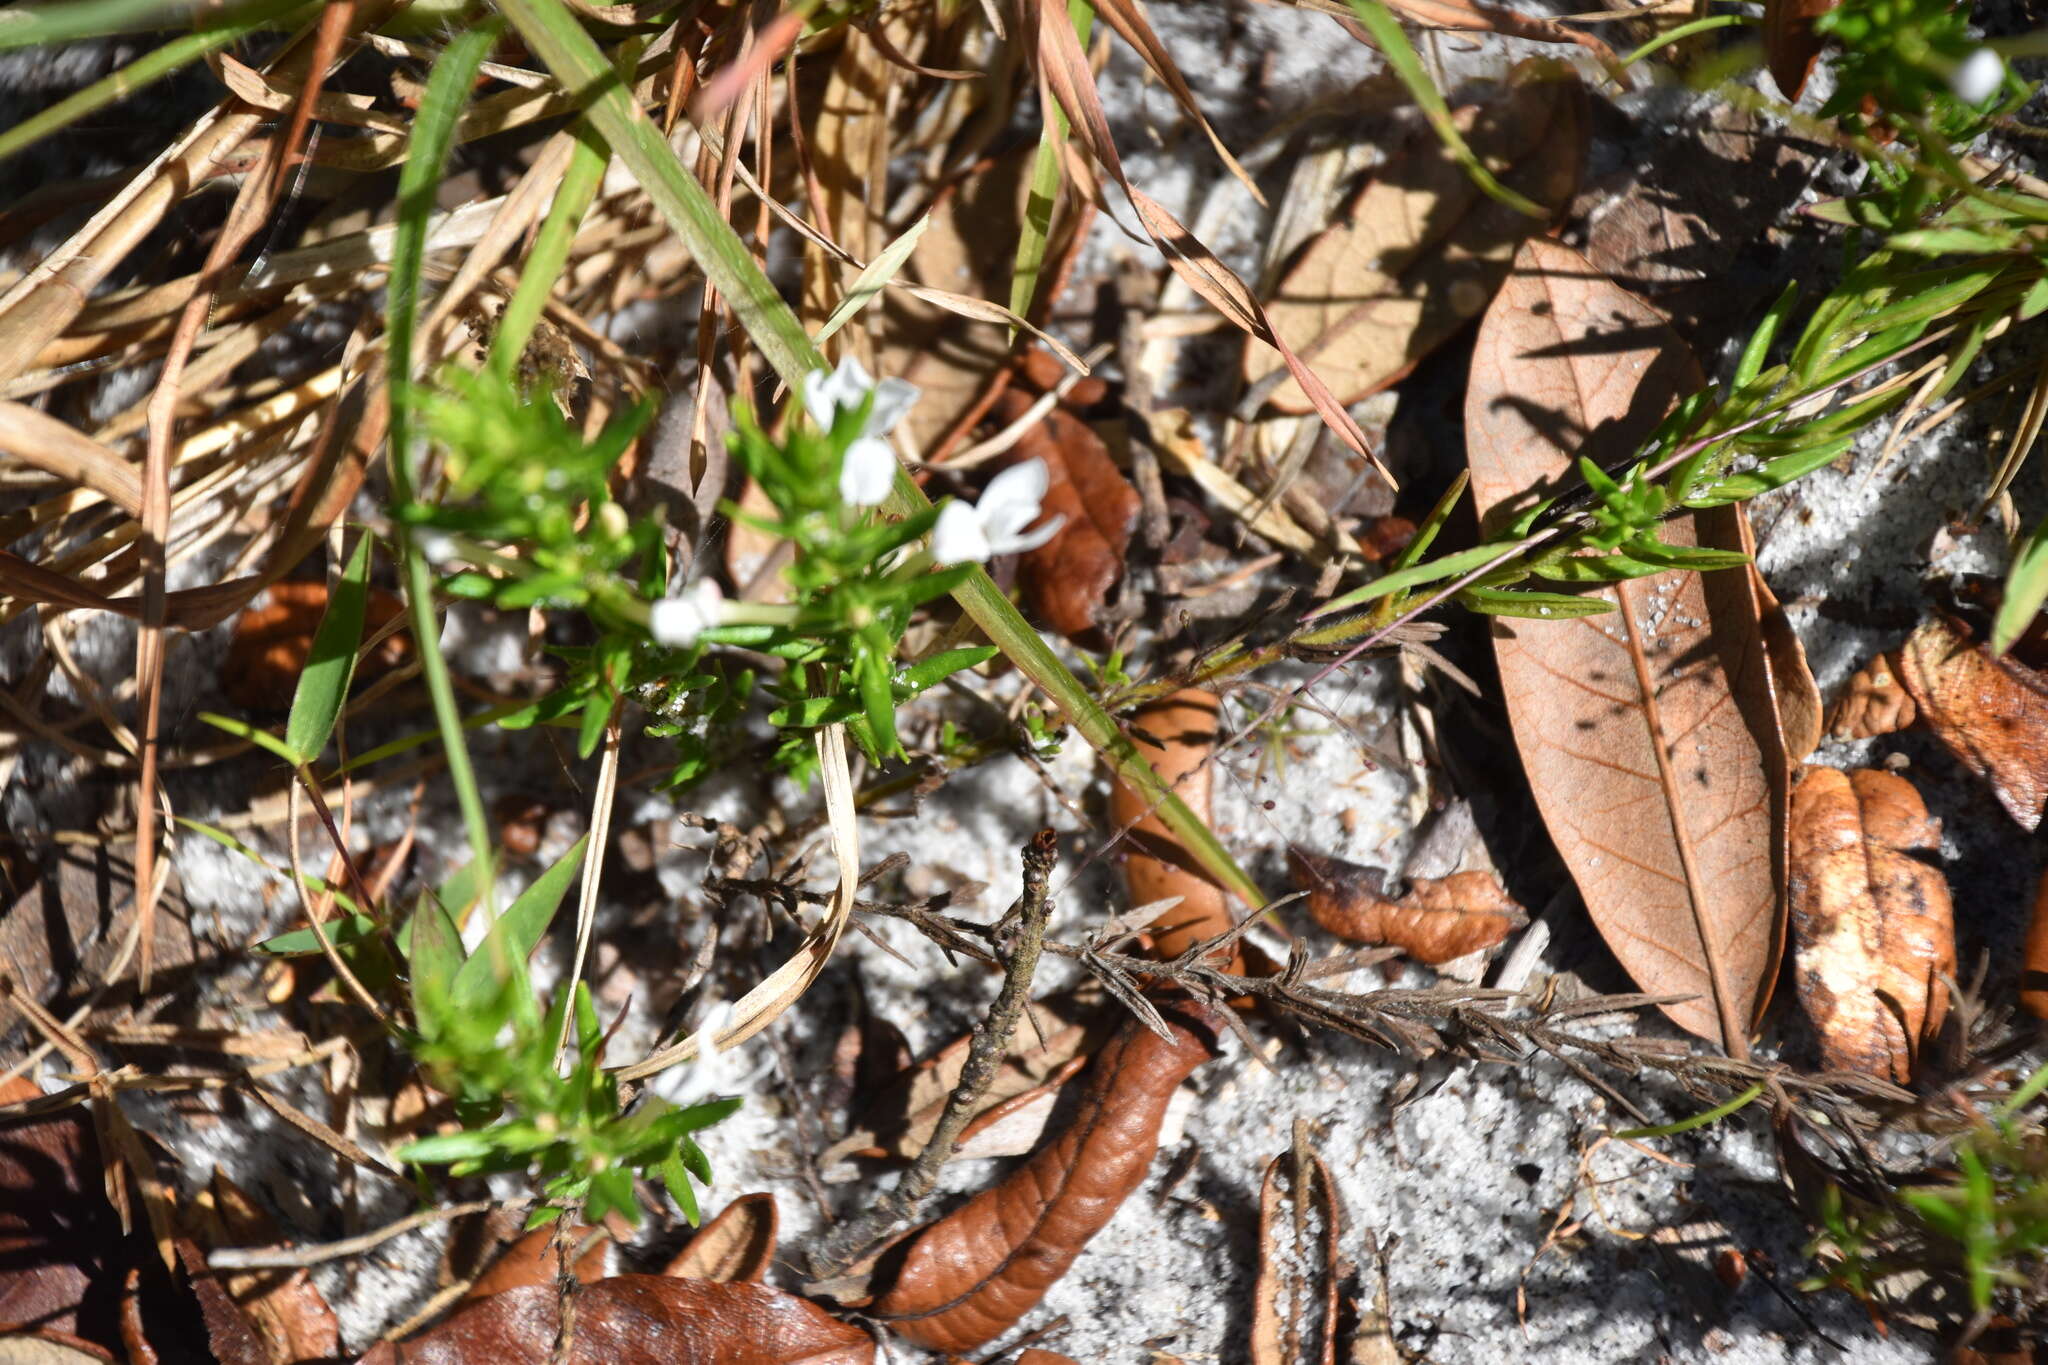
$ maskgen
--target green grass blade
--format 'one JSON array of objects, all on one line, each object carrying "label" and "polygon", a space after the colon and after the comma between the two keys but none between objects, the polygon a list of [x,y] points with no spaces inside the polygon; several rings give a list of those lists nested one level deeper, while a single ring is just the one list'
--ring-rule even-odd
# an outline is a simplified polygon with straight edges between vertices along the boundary
[{"label": "green grass blade", "polygon": [[1406,86],[1445,147],[1479,189],[1493,199],[1531,217],[1542,220],[1549,219],[1549,211],[1498,182],[1473,153],[1457,129],[1446,101],[1431,81],[1400,24],[1380,0],[1348,0],[1354,14],[1387,59],[1390,67]]},{"label": "green grass blade", "polygon": [[1617,1132],[1614,1136],[1619,1139],[1634,1140],[1672,1136],[1708,1126],[1734,1114],[1760,1097],[1765,1089],[1764,1082],[1757,1082],[1721,1105],[1684,1119],[1660,1126],[1635,1128]]},{"label": "green grass blade", "polygon": [[297,764],[311,764],[324,750],[334,730],[353,675],[367,607],[371,535],[362,534],[337,584],[312,642],[307,661],[298,681],[286,726],[285,744]]},{"label": "green grass blade", "polygon": [[[1064,110],[1055,103],[1042,124],[1040,141],[1036,151],[1013,268],[1009,299],[1010,312],[1026,318],[1039,287],[1047,254],[1053,213],[1062,179],[1061,149],[1070,129]],[[1085,50],[1095,13],[1087,0],[1069,0],[1068,10],[1078,38]]]},{"label": "green grass blade", "polygon": [[540,942],[575,877],[586,850],[587,835],[551,867],[539,876],[506,910],[492,926],[480,946],[457,970],[451,989],[451,1001],[458,1010],[479,1007],[494,997],[505,974],[522,966]]},{"label": "green grass blade", "polygon": [[285,741],[245,721],[211,712],[200,712],[199,719],[236,737],[261,747],[297,769],[301,766],[300,761]]},{"label": "green grass blade", "polygon": [[489,367],[503,376],[512,376],[566,262],[583,219],[600,188],[609,157],[601,138],[587,122],[579,120],[574,130],[575,148],[547,215],[520,270],[518,284],[503,313],[490,349]]},{"label": "green grass blade", "polygon": [[[0,161],[94,113],[127,97],[213,51],[236,42],[290,12],[305,7],[305,0],[260,0],[237,11],[231,20],[215,20],[199,31],[176,38],[0,133]],[[0,49],[6,48],[9,34],[0,26]]]},{"label": "green grass blade", "polygon": [[[183,27],[200,5],[198,0],[62,0],[58,2],[0,8],[0,51],[116,34]],[[315,8],[304,0],[281,4],[276,0],[245,0],[209,17],[214,24],[253,26],[294,10]]]}]

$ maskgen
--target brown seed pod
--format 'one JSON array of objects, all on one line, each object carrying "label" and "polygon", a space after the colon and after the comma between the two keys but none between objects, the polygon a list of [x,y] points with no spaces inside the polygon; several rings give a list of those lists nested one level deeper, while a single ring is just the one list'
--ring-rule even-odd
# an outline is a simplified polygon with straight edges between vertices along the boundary
[{"label": "brown seed pod", "polygon": [[1815,768],[1803,778],[1792,797],[1790,897],[1797,984],[1801,1001],[1818,1034],[1824,1066],[1905,1082],[1911,1079],[1920,1043],[1938,1031],[1948,1003],[1944,978],[1954,973],[1953,921],[1949,890],[1941,872],[1920,858],[1939,848],[1939,831],[1910,782],[1886,771]]}]

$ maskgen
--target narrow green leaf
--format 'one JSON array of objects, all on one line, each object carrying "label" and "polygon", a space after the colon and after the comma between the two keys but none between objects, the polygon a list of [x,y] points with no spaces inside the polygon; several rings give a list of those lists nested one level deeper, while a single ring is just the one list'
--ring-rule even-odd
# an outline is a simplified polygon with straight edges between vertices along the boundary
[{"label": "narrow green leaf", "polygon": [[1460,469],[1449,487],[1432,508],[1410,542],[1389,565],[1390,572],[1409,569],[1418,562],[1438,535],[1469,486],[1469,470]]},{"label": "narrow green leaf", "polygon": [[465,959],[459,930],[436,895],[424,893],[400,943],[407,956],[413,1004],[421,1032],[431,1038],[441,1034],[455,1017],[450,1001],[450,988]]},{"label": "narrow green leaf", "polygon": [[880,252],[860,271],[840,303],[826,319],[813,340],[820,346],[855,317],[895,278],[929,225],[930,214],[926,213]]},{"label": "narrow green leaf", "polygon": [[476,951],[459,966],[450,988],[451,1004],[458,1010],[474,1008],[491,999],[508,975],[521,968],[540,942],[576,875],[588,845],[587,835],[529,885],[491,927]]},{"label": "narrow green leaf", "polygon": [[2048,596],[2048,519],[2044,519],[2033,528],[2017,548],[1991,634],[1991,649],[2000,655],[2006,652],[2034,622]]},{"label": "narrow green leaf", "polygon": [[1417,103],[1444,146],[1480,190],[1498,202],[1538,220],[1548,219],[1549,211],[1501,184],[1473,153],[1457,129],[1445,99],[1430,80],[1399,22],[1380,0],[1348,0],[1352,10]]},{"label": "narrow green leaf", "polygon": [[[1036,297],[1044,271],[1052,221],[1063,172],[1061,149],[1070,132],[1065,110],[1054,100],[1042,119],[1039,143],[1036,149],[1010,284],[1009,309],[1019,317],[1026,317]],[[1095,13],[1087,0],[1068,0],[1068,15],[1083,49],[1087,45]]]},{"label": "narrow green leaf", "polygon": [[1305,619],[1314,620],[1385,596],[1391,593],[1458,576],[1484,566],[1500,556],[1506,546],[1487,543],[1448,555],[1442,558],[1396,570],[1337,597],[1308,614]]},{"label": "narrow green leaf", "polygon": [[1603,614],[1614,610],[1614,603],[1602,598],[1529,591],[1507,591],[1475,587],[1462,590],[1458,595],[1460,603],[1479,614],[1503,617],[1560,620]]},{"label": "narrow green leaf", "polygon": [[1760,1097],[1765,1089],[1764,1082],[1758,1082],[1739,1093],[1723,1104],[1681,1120],[1659,1126],[1634,1128],[1618,1132],[1614,1135],[1617,1139],[1628,1140],[1668,1137],[1708,1126],[1736,1113]]},{"label": "narrow green leaf", "polygon": [[[254,951],[276,957],[295,957],[319,955],[323,952],[318,935],[309,927],[273,937],[256,945]],[[366,939],[377,931],[377,921],[362,913],[353,913],[324,924],[330,942],[339,947]]]},{"label": "narrow green leaf", "polygon": [[458,1161],[479,1159],[489,1155],[493,1149],[492,1137],[488,1132],[463,1132],[436,1135],[413,1141],[400,1148],[395,1154],[400,1161],[415,1164],[445,1164]]},{"label": "narrow green leaf", "polygon": [[356,546],[329,598],[329,602],[312,642],[307,661],[298,681],[286,727],[285,743],[297,764],[311,764],[324,750],[332,734],[351,682],[367,609],[371,535],[359,534]]},{"label": "narrow green leaf", "polygon": [[[555,193],[548,212],[519,271],[517,285],[500,318],[488,358],[489,367],[503,376],[512,376],[568,258],[576,234],[601,185],[609,156],[600,134],[582,119],[570,131],[575,140],[570,162]],[[629,43],[628,69],[638,60],[639,44]]]},{"label": "narrow green leaf", "polygon": [[200,712],[199,719],[234,736],[259,746],[296,768],[300,767],[300,760],[286,741],[242,720],[210,712]]}]

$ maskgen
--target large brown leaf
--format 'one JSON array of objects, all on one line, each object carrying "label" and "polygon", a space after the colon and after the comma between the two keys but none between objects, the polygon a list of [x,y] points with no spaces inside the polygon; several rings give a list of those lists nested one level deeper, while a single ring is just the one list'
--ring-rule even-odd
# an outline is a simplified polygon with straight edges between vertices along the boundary
[{"label": "large brown leaf", "polygon": [[1098,1054],[1071,1125],[1005,1179],[914,1235],[889,1287],[867,1310],[916,1343],[935,1350],[971,1351],[1008,1329],[1036,1304],[1143,1179],[1152,1159],[1168,1103],[1179,1082],[1215,1053],[1216,1021],[1204,1007],[1184,1001],[1161,1006],[1172,1040],[1163,1039],[1134,1019]]},{"label": "large brown leaf", "polygon": [[[563,1365],[870,1365],[875,1347],[867,1334],[794,1295],[754,1283],[719,1283],[651,1275],[623,1275],[585,1286],[575,1297],[574,1329]],[[357,1365],[532,1365],[550,1361],[562,1325],[561,1292],[551,1285],[521,1287],[475,1302],[436,1327],[401,1344],[379,1343]]]},{"label": "large brown leaf", "polygon": [[[1348,403],[1388,386],[1484,310],[1510,268],[1517,246],[1544,224],[1482,193],[1432,130],[1419,127],[1396,149],[1355,196],[1344,218],[1307,243],[1287,272],[1267,310],[1274,327]],[[1568,204],[1578,187],[1585,151],[1587,100],[1578,82],[1552,63],[1530,64],[1517,73],[1523,78],[1495,100],[1455,110],[1454,119],[1475,154],[1507,185],[1555,213]],[[1271,349],[1249,344],[1244,351],[1245,380],[1256,383],[1279,363]],[[1281,383],[1269,401],[1282,411],[1303,412],[1310,406],[1292,378]]]},{"label": "large brown leaf", "polygon": [[[1498,621],[1496,651],[1516,742],[1547,826],[1608,946],[1646,992],[1697,997],[1664,1007],[1676,1023],[1740,1056],[1769,991],[1782,941],[1785,801],[1789,776],[1752,576],[1734,569],[1706,575],[1666,573],[1599,591],[1619,608],[1611,614],[1562,621]],[[1659,314],[1594,271],[1570,249],[1539,238],[1526,244],[1478,334],[1465,410],[1472,484],[1482,515],[1553,490],[1578,453],[1608,464],[1628,457],[1677,397],[1700,383],[1692,358]],[[1737,548],[1742,540],[1737,508],[1672,519],[1662,530],[1668,543]]]},{"label": "large brown leaf", "polygon": [[1911,783],[1886,771],[1815,768],[1802,779],[1793,797],[1791,915],[1795,941],[1795,974],[1801,1002],[1815,1026],[1824,1064],[1900,1082],[1910,1081],[1921,1042],[1938,1031],[1947,1005],[1945,978],[1955,973],[1952,908],[1946,879],[1922,858],[1940,847],[1939,830]]}]

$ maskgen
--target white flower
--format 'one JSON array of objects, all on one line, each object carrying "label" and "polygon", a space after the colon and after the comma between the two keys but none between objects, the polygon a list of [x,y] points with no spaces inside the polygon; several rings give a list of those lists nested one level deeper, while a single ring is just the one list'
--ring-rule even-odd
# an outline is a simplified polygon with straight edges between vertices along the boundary
[{"label": "white flower", "polygon": [[1001,471],[989,484],[976,506],[957,500],[945,505],[932,532],[932,552],[937,563],[985,562],[993,556],[1023,552],[1045,545],[1060,530],[1066,518],[1056,515],[1034,531],[1025,531],[1039,516],[1050,477],[1044,459],[1034,458]]},{"label": "white flower", "polygon": [[724,596],[715,581],[705,578],[697,581],[677,596],[663,599],[652,604],[650,616],[650,632],[657,643],[674,648],[687,648],[695,642],[699,634],[722,623],[724,612]]},{"label": "white flower", "polygon": [[720,1002],[709,1010],[694,1037],[696,1049],[694,1056],[688,1063],[674,1066],[649,1078],[648,1089],[680,1110],[719,1094],[724,1089],[732,1054],[718,1049],[717,1038],[729,1025],[733,1012],[730,1002]]},{"label": "white flower", "polygon": [[2005,67],[2000,54],[1988,47],[1979,47],[1953,69],[1950,78],[1951,91],[1965,104],[1980,105],[1997,93],[2004,81]]},{"label": "white flower", "polygon": [[896,458],[885,439],[920,396],[917,386],[891,376],[877,384],[850,354],[832,371],[814,370],[804,380],[802,398],[806,411],[820,428],[830,432],[840,411],[857,410],[873,394],[873,403],[860,433],[844,454],[840,477],[841,499],[855,506],[876,506],[887,498],[897,470]]}]

